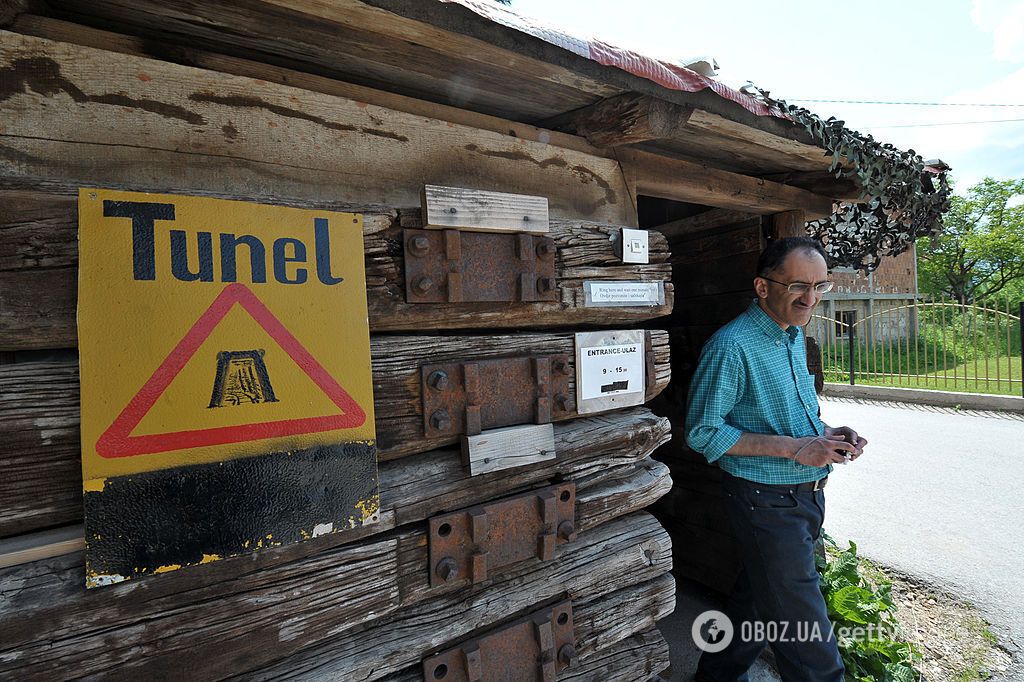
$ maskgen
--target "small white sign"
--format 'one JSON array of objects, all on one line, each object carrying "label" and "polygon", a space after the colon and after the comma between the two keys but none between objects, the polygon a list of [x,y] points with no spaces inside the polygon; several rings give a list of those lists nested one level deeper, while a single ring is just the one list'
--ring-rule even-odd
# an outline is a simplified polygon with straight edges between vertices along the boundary
[{"label": "small white sign", "polygon": [[588,413],[643,403],[645,392],[645,355],[644,334],[642,330],[577,333],[577,407],[579,413]]},{"label": "small white sign", "polygon": [[584,306],[589,307],[619,307],[646,306],[650,307],[664,305],[665,298],[663,282],[584,281]]},{"label": "small white sign", "polygon": [[582,398],[586,399],[610,396],[625,393],[642,392],[643,356],[643,346],[635,344],[623,344],[623,345],[590,347],[581,349],[581,354],[584,360],[582,379]]}]

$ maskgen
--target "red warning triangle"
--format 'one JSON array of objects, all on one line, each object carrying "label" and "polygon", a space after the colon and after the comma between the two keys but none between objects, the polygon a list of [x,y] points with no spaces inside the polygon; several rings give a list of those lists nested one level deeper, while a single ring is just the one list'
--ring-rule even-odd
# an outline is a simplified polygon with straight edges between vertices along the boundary
[{"label": "red warning triangle", "polygon": [[[138,455],[358,427],[366,421],[365,412],[356,402],[250,290],[241,283],[233,283],[226,287],[194,324],[98,440],[95,448],[100,457],[111,458]],[[237,302],[279,345],[343,413],[337,415],[285,420],[157,434],[134,436],[130,435],[194,354]]]}]

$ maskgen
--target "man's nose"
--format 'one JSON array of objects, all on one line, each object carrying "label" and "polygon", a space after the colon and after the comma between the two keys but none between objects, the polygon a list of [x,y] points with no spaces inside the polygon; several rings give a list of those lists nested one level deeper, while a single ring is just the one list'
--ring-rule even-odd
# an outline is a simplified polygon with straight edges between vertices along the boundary
[{"label": "man's nose", "polygon": [[821,295],[812,288],[808,291],[803,294],[800,298],[801,302],[810,307],[815,307],[820,299]]}]

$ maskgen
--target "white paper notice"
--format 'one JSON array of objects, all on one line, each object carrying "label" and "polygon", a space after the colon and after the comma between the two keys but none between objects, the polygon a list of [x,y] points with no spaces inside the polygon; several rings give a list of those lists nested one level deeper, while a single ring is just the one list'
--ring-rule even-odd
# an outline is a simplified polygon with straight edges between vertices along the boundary
[{"label": "white paper notice", "polygon": [[664,304],[664,282],[659,282],[586,281],[584,285],[586,306],[655,306]]},{"label": "white paper notice", "polygon": [[642,393],[644,389],[644,345],[640,343],[580,348],[582,368],[580,373],[581,387],[581,396],[583,400],[605,397],[628,393]]}]

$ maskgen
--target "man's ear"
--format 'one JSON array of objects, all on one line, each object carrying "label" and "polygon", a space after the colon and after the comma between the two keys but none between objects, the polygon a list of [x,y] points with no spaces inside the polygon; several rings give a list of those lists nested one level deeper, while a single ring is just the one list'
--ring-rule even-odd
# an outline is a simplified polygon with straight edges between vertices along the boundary
[{"label": "man's ear", "polygon": [[764,279],[760,277],[755,277],[753,281],[755,293],[760,298],[765,300],[768,296],[768,282]]}]

